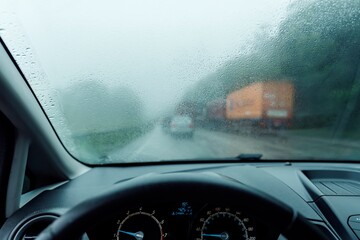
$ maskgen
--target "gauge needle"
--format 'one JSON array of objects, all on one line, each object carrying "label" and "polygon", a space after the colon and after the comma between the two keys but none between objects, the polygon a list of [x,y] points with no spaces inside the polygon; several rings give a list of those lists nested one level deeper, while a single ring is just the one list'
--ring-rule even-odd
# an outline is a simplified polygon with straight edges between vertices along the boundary
[{"label": "gauge needle", "polygon": [[126,234],[132,236],[136,238],[136,240],[142,240],[144,237],[144,233],[142,231],[134,232],[136,233],[124,231],[120,230],[118,230],[118,232]]},{"label": "gauge needle", "polygon": [[228,240],[229,238],[229,237],[228,233],[224,232],[220,234],[209,234],[203,233],[202,236],[205,237],[215,237],[219,238],[223,240]]}]

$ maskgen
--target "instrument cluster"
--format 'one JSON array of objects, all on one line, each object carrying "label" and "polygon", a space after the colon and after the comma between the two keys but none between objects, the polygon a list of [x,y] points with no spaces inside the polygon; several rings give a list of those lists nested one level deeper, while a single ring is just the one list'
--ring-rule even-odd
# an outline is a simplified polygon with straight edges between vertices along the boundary
[{"label": "instrument cluster", "polygon": [[278,234],[272,232],[240,209],[233,207],[214,206],[207,204],[182,201],[183,202],[172,203],[165,206],[141,206],[129,208],[117,214],[109,219],[104,219],[101,224],[88,229],[87,234],[90,240],[104,239],[115,240],[183,240],[187,239],[198,240],[237,240],[246,239],[250,240],[263,239],[277,239]]}]

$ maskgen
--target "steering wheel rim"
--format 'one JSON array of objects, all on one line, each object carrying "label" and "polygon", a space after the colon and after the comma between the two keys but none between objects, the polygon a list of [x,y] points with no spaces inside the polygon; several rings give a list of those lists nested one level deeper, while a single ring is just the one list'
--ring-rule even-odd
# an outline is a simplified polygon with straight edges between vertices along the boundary
[{"label": "steering wheel rim", "polygon": [[78,239],[85,232],[87,228],[97,220],[102,219],[119,212],[123,210],[123,206],[132,206],[135,204],[159,204],[183,199],[214,204],[228,204],[241,206],[243,211],[253,216],[255,220],[264,219],[270,216],[276,216],[276,220],[266,222],[267,227],[271,227],[289,239],[327,239],[324,235],[297,212],[285,204],[264,193],[249,187],[233,179],[213,173],[174,173],[170,174],[156,174],[143,176],[121,183],[113,189],[99,196],[87,200],[72,208],[55,221],[49,226],[38,236],[37,240]]}]

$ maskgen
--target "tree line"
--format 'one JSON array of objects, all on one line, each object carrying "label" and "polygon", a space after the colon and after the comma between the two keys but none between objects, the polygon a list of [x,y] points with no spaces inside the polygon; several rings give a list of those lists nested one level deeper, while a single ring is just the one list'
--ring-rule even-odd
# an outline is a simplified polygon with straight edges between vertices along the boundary
[{"label": "tree line", "polygon": [[275,80],[291,80],[296,88],[294,116],[297,127],[331,127],[335,136],[355,127],[359,130],[360,114],[360,17],[360,5],[358,0],[345,0],[340,2],[336,0],[314,1],[309,0],[292,3],[288,8],[286,18],[282,20],[275,34],[265,29],[257,33],[257,40],[251,44],[253,49],[248,53],[241,54],[210,75],[205,77],[183,96],[186,101],[194,101],[201,105],[213,99],[220,98],[225,98],[227,94],[253,82]]}]

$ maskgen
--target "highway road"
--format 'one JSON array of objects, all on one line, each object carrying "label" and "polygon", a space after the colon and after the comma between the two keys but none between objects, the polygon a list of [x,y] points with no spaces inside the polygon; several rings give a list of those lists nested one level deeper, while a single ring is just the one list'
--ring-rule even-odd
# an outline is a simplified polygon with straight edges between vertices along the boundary
[{"label": "highway road", "polygon": [[318,138],[314,138],[295,136],[291,136],[285,131],[273,134],[268,134],[258,135],[225,133],[220,131],[213,131],[200,128],[196,129],[193,138],[183,138],[175,137],[165,132],[160,126],[156,126],[152,131],[144,135],[121,149],[111,152],[108,156],[106,163],[117,162],[144,162],[149,161],[174,160],[234,157],[242,153],[259,153],[263,154],[263,159],[282,159],[286,160],[297,159],[318,159],[322,160],[331,159],[359,159],[360,155],[360,143],[337,141]]}]

